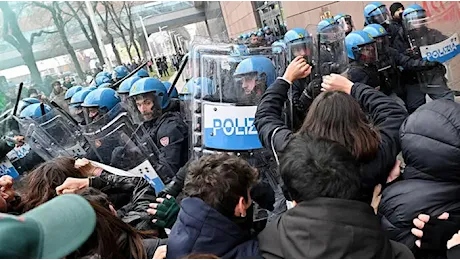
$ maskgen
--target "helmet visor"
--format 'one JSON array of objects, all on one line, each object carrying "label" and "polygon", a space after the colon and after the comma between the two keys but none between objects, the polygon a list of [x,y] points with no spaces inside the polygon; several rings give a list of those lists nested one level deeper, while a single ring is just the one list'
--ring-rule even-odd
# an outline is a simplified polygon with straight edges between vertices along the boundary
[{"label": "helmet visor", "polygon": [[133,96],[128,98],[129,112],[133,114],[133,118],[136,124],[143,122],[157,119],[161,115],[162,111],[161,106],[161,102],[163,93],[157,94],[153,92],[142,94]]},{"label": "helmet visor", "polygon": [[312,54],[312,42],[310,41],[299,41],[289,44],[288,47],[289,55],[289,59],[292,60],[296,57],[298,56],[302,56],[308,60],[309,61]]},{"label": "helmet visor", "polygon": [[351,32],[352,31],[354,27],[353,22],[351,16],[347,15],[343,17],[342,17],[337,21],[338,23],[343,29],[347,34]]},{"label": "helmet visor", "polygon": [[375,23],[380,24],[389,24],[390,18],[389,12],[388,11],[385,6],[381,6],[378,8],[370,13],[372,21]]},{"label": "helmet visor", "polygon": [[387,35],[383,36],[374,38],[376,41],[376,46],[379,54],[381,54],[385,53],[386,50],[390,43],[389,44],[389,39]]},{"label": "helmet visor", "polygon": [[69,108],[70,115],[79,123],[85,122],[84,121],[85,119],[83,109],[81,106],[82,105],[71,105]]},{"label": "helmet visor", "polygon": [[358,47],[355,51],[355,57],[358,57],[358,60],[366,64],[371,64],[377,62],[378,58],[378,54],[377,49],[376,42],[375,42],[364,45]]}]

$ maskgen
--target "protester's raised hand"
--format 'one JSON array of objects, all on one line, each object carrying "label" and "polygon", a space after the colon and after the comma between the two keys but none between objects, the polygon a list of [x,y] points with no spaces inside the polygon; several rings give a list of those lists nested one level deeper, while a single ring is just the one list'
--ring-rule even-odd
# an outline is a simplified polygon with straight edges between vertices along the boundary
[{"label": "protester's raised hand", "polygon": [[56,192],[58,195],[65,194],[74,193],[78,191],[86,188],[89,187],[89,179],[87,178],[74,178],[68,177],[64,182],[64,183],[56,188]]},{"label": "protester's raised hand", "polygon": [[166,198],[157,198],[156,201],[158,203],[153,203],[149,204],[149,208],[146,212],[155,217],[152,221],[157,226],[163,228],[171,228],[174,224],[177,218],[177,215],[180,209],[180,208],[175,199],[175,198],[170,195],[167,195]]},{"label": "protester's raised hand", "polygon": [[323,83],[321,84],[322,90],[323,91],[342,91],[350,95],[353,84],[350,80],[343,76],[336,74],[330,74],[332,75],[323,76]]},{"label": "protester's raised hand", "polygon": [[95,174],[97,171],[98,167],[92,165],[88,159],[84,158],[82,159],[77,159],[74,164],[74,166],[75,168],[80,170],[81,173],[88,177],[95,176]]},{"label": "protester's raised hand", "polygon": [[284,74],[284,78],[289,81],[292,82],[298,79],[304,78],[308,76],[311,72],[311,67],[302,56],[298,56],[290,63],[286,70]]},{"label": "protester's raised hand", "polygon": [[15,194],[13,187],[13,179],[11,176],[7,175],[3,175],[0,179],[0,189],[2,197],[7,201],[9,201],[13,199],[14,197],[14,192]]}]

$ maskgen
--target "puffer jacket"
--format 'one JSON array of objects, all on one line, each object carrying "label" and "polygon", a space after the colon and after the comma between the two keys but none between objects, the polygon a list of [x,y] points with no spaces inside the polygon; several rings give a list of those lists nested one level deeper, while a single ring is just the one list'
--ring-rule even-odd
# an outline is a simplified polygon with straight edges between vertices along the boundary
[{"label": "puffer jacket", "polygon": [[460,214],[460,104],[447,100],[435,100],[424,105],[407,118],[401,127],[400,132],[402,152],[406,165],[401,180],[388,186],[383,192],[378,212],[381,217],[382,226],[387,233],[389,238],[404,244],[416,252],[415,242],[417,238],[411,234],[412,222],[420,212],[435,217],[445,212],[455,215]]}]

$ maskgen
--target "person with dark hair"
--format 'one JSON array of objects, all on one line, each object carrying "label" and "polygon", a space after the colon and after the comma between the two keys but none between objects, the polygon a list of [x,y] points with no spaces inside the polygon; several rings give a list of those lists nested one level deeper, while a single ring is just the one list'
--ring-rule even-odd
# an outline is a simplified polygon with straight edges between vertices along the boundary
[{"label": "person with dark hair", "polygon": [[[381,201],[377,212],[382,216],[382,225],[390,239],[403,243],[411,249],[416,257],[439,258],[446,258],[446,241],[455,233],[450,233],[450,237],[439,235],[432,239],[438,246],[436,247],[428,240],[422,239],[421,248],[417,247],[415,243],[418,238],[411,233],[413,220],[422,213],[430,216],[429,226],[433,227],[437,226],[436,219],[445,212],[449,213],[449,218],[455,226],[449,231],[457,232],[460,227],[460,164],[460,104],[447,100],[434,100],[422,106],[406,119],[400,130],[400,134],[402,153],[406,166],[401,175],[400,180],[392,184],[383,190]],[[425,237],[425,232],[431,234],[430,230],[425,230],[423,236],[429,240],[430,234]]]},{"label": "person with dark hair", "polygon": [[405,9],[402,3],[396,2],[390,6],[390,10],[391,18],[389,26],[387,30],[390,36],[390,46],[395,49],[402,53],[406,52],[406,50],[410,49],[410,46],[403,28],[402,19],[402,15]]},{"label": "person with dark hair", "polygon": [[184,194],[186,198],[181,201],[181,208],[177,220],[173,227],[169,236],[167,258],[180,258],[192,253],[198,253],[213,254],[222,258],[251,258],[258,255],[258,247],[257,240],[252,239],[251,232],[253,217],[252,201],[250,195],[250,189],[257,179],[257,172],[243,159],[223,153],[205,156],[191,165],[185,181]]},{"label": "person with dark hair", "polygon": [[[308,134],[317,138],[324,138],[338,142],[346,147],[361,164],[362,200],[370,203],[374,187],[380,183],[385,183],[389,173],[395,164],[399,149],[399,129],[402,123],[407,116],[407,112],[391,98],[380,92],[366,85],[352,82],[340,75],[332,74],[323,78],[322,87],[325,91],[316,98],[310,106],[305,121],[299,131],[300,134]],[[269,147],[276,152],[280,152],[284,150],[293,133],[285,124],[282,118],[283,106],[287,98],[290,85],[295,80],[307,76],[311,71],[304,60],[295,59],[288,67],[283,77],[276,80],[274,84],[266,91],[257,109],[254,123],[258,131],[260,140],[265,147]],[[371,120],[367,118],[366,111]]]},{"label": "person with dark hair", "polygon": [[280,173],[284,182],[286,195],[292,199],[294,207],[283,214],[278,220],[271,223],[258,236],[261,256],[265,258],[399,258],[413,258],[412,254],[408,248],[398,243],[388,240],[381,229],[378,218],[369,204],[359,201],[361,189],[360,185],[359,168],[359,163],[349,150],[337,142],[321,138],[316,139],[300,134],[296,134],[287,145],[285,151],[280,154]]},{"label": "person with dark hair", "polygon": [[88,200],[96,214],[96,226],[94,231],[87,241],[78,249],[66,258],[73,258],[94,257],[104,259],[122,258],[133,259],[151,259],[156,249],[161,245],[166,244],[166,240],[157,239],[154,232],[139,231],[127,224],[117,217],[117,213],[105,194],[94,188],[87,188],[76,193]]},{"label": "person with dark hair", "polygon": [[67,102],[65,102],[65,94],[67,90],[67,89],[62,86],[60,82],[61,81],[54,81],[52,84],[53,89],[49,97],[49,101],[53,101],[55,102],[59,105],[64,108],[66,107]]}]

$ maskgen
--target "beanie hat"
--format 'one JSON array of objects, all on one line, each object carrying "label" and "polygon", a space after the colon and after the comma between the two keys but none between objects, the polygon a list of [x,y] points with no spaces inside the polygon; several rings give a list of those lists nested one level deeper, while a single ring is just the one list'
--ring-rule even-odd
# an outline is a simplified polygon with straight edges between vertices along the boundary
[{"label": "beanie hat", "polygon": [[404,6],[400,3],[398,2],[393,3],[390,7],[390,9],[391,17],[393,17],[395,12],[400,8],[404,8]]}]

